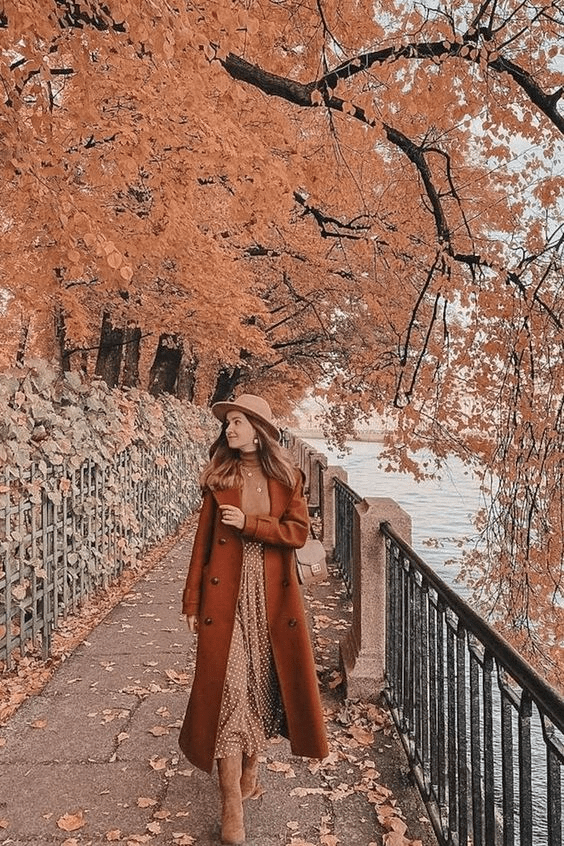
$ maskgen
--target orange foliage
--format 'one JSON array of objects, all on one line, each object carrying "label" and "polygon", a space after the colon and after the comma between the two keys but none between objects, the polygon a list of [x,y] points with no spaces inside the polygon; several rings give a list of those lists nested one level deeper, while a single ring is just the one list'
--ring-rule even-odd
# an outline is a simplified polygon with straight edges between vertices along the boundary
[{"label": "orange foliage", "polygon": [[562,642],[562,621],[534,628],[546,608],[562,609],[564,506],[562,500],[563,439],[562,174],[561,38],[564,21],[555,4],[486,3],[406,4],[394,0],[261,3],[239,0],[169,5],[162,0],[17,0],[6,0],[0,18],[4,101],[0,153],[3,192],[2,343],[4,363],[39,353],[92,371],[104,312],[115,325],[141,328],[141,379],[146,381],[160,335],[175,337],[194,368],[196,401],[207,402],[222,375],[227,386],[250,383],[266,391],[277,412],[312,384],[334,403],[327,422],[335,438],[372,409],[396,414],[394,445],[430,446],[440,458],[454,451],[479,465],[496,490],[488,533],[492,543],[487,583],[498,585],[496,611],[530,630],[532,640]]}]

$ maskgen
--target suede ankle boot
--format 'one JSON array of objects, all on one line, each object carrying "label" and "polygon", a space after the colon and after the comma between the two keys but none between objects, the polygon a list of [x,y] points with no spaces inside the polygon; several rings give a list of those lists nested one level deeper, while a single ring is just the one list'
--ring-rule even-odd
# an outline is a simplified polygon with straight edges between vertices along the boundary
[{"label": "suede ankle boot", "polygon": [[241,789],[242,765],[242,756],[240,755],[217,759],[218,771],[222,802],[221,829],[221,842],[232,846],[245,843],[245,835]]},{"label": "suede ankle boot", "polygon": [[258,765],[258,754],[249,755],[243,754],[242,763],[241,792],[243,800],[250,798],[258,798],[262,791],[257,781]]}]

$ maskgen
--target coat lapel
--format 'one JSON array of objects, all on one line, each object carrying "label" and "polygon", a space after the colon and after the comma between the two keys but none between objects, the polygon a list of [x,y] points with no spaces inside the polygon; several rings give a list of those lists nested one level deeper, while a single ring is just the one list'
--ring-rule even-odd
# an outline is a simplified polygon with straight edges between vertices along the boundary
[{"label": "coat lapel", "polygon": [[268,478],[268,486],[270,501],[270,515],[276,518],[280,518],[286,509],[289,500],[292,494],[292,489],[275,479]]},{"label": "coat lapel", "polygon": [[237,487],[220,490],[214,490],[213,493],[215,499],[218,505],[232,505],[241,508],[241,489]]}]

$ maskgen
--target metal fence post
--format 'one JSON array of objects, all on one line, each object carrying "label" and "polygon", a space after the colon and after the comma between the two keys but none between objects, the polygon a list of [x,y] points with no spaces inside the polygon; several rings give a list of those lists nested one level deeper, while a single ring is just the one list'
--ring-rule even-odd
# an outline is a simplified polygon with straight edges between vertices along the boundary
[{"label": "metal fence post", "polygon": [[364,498],[356,507],[354,534],[354,567],[352,601],[353,607],[351,628],[340,644],[340,658],[348,698],[368,699],[378,696],[384,688],[386,643],[386,542],[380,531],[380,523],[388,522],[407,544],[411,544],[411,518],[394,500],[387,498]]},{"label": "metal fence post", "polygon": [[324,469],[323,476],[323,494],[322,498],[323,508],[321,516],[322,518],[322,541],[325,549],[329,557],[333,557],[336,543],[336,518],[335,495],[335,479],[338,479],[346,484],[348,481],[348,474],[342,467],[336,466],[329,466]]}]

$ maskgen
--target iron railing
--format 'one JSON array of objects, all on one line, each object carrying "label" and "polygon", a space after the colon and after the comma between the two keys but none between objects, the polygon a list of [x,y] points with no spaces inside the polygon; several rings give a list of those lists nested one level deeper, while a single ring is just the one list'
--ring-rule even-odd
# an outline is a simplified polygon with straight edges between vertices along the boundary
[{"label": "iron railing", "polygon": [[67,615],[77,611],[85,599],[106,586],[126,568],[134,566],[138,557],[148,548],[172,533],[199,502],[198,469],[202,457],[192,444],[180,447],[163,439],[150,453],[141,446],[125,449],[104,467],[88,459],[77,470],[61,465],[33,465],[15,477],[7,466],[0,470],[0,610],[0,664],[10,669],[15,654],[22,655],[40,646],[44,657],[49,656],[52,633]]},{"label": "iron railing", "polygon": [[354,532],[355,506],[361,501],[361,497],[345,483],[336,477],[334,481],[335,491],[335,544],[333,558],[338,567],[347,588],[348,594],[352,597],[353,589],[354,567]]},{"label": "iron railing", "polygon": [[386,523],[381,525],[387,546],[386,697],[440,844],[459,846],[563,846],[564,700],[534,671],[528,663],[425,564]]},{"label": "iron railing", "polygon": [[295,436],[289,430],[285,429],[281,431],[281,444],[290,451],[296,464],[303,471],[305,478],[305,486],[304,491],[307,497],[310,515],[320,516],[323,512],[325,506],[324,499],[324,479],[327,468],[327,458],[304,440]]}]

